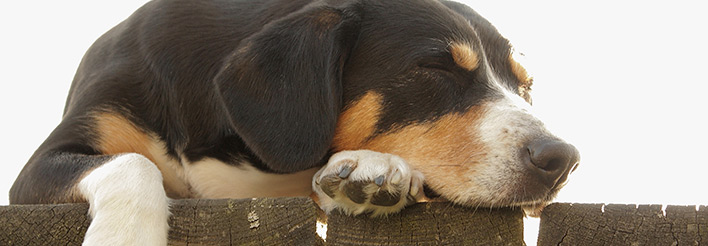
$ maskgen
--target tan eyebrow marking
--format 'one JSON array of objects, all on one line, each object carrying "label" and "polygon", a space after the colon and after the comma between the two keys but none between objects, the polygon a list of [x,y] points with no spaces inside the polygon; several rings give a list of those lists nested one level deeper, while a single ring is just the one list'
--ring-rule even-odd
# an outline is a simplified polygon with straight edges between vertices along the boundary
[{"label": "tan eyebrow marking", "polygon": [[454,62],[459,66],[466,70],[471,71],[475,70],[479,65],[479,56],[469,44],[456,42],[451,44],[449,48],[453,58]]}]

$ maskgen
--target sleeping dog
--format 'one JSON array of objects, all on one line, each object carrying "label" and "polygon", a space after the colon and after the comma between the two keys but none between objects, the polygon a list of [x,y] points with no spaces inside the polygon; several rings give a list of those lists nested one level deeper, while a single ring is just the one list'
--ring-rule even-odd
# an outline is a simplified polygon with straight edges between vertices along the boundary
[{"label": "sleeping dog", "polygon": [[11,204],[89,202],[92,220],[85,238],[86,245],[165,245],[167,239],[170,198],[237,198],[312,195],[325,211],[340,210],[348,214],[384,215],[397,212],[408,204],[434,196],[468,207],[522,206],[534,214],[550,202],[579,162],[578,150],[550,133],[529,111],[532,79],[515,59],[509,42],[487,21],[467,6],[447,0],[301,0],[227,1],[219,0],[152,0],[134,14],[99,38],[86,54],[77,71],[67,100],[63,120],[33,155],[16,180],[10,192]]}]

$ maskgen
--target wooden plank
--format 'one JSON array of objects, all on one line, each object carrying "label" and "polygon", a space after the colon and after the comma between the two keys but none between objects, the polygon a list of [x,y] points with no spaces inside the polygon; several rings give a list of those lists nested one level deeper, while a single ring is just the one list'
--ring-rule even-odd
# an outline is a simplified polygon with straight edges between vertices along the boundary
[{"label": "wooden plank", "polygon": [[[175,200],[171,207],[172,215],[170,222],[171,230],[169,234],[169,245],[309,245],[322,244],[315,231],[318,208],[310,198],[259,198],[257,199],[221,200]],[[80,245],[89,223],[87,214],[88,204],[62,204],[60,205],[24,205],[0,206],[0,245]]]},{"label": "wooden plank", "polygon": [[708,209],[704,206],[700,206],[698,210],[693,206],[668,206],[663,211],[661,205],[579,204],[568,204],[558,203],[546,207],[541,216],[541,222],[538,241],[538,246],[551,245],[698,245],[702,242],[708,242]]},{"label": "wooden plank", "polygon": [[439,203],[421,203],[408,207],[399,214],[391,215],[386,218],[370,218],[364,215],[352,217],[335,212],[329,216],[326,244],[331,245],[523,245],[523,214],[520,210],[509,209],[465,208],[446,203]]},{"label": "wooden plank", "polygon": [[318,209],[312,200],[308,198],[259,198],[257,199],[223,200],[183,200],[172,206],[171,229],[169,236],[170,241],[169,245],[187,245],[191,244],[202,245],[315,245],[319,239],[315,232]]},{"label": "wooden plank", "polygon": [[88,227],[89,221],[86,215],[88,210],[88,204],[60,204],[58,205],[24,205],[0,206],[0,245],[81,245],[85,233]]}]

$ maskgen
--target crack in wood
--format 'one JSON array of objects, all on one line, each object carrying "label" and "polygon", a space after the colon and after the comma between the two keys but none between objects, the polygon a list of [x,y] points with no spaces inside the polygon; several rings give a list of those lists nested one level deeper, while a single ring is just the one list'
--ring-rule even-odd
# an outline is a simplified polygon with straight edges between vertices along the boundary
[{"label": "crack in wood", "polygon": [[663,210],[661,205],[627,205],[609,204],[605,206],[598,204],[553,204],[545,209],[541,217],[538,245],[676,245],[699,245],[705,236],[701,234],[701,228],[706,228],[708,224],[705,218],[706,213],[692,206],[667,206]]}]

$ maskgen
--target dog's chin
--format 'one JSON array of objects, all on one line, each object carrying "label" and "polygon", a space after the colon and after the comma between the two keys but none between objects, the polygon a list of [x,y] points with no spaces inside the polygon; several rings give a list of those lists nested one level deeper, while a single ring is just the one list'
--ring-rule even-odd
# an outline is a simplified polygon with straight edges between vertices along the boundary
[{"label": "dog's chin", "polygon": [[541,200],[537,200],[532,202],[528,202],[519,204],[526,216],[535,218],[539,218],[544,208],[553,202],[553,201],[564,184],[562,184],[550,190],[548,194],[543,198]]},{"label": "dog's chin", "polygon": [[527,217],[539,218],[543,210],[550,202],[542,202],[544,203],[540,203],[531,205],[522,205],[521,207]]},{"label": "dog's chin", "polygon": [[[509,207],[521,207],[522,211],[523,211],[525,216],[529,217],[538,218],[541,214],[543,210],[550,202],[542,202],[533,204],[525,205],[509,205]],[[417,199],[417,202],[451,202],[451,201],[442,197],[434,197],[422,196]],[[463,206],[467,206],[469,204],[459,204]]]},{"label": "dog's chin", "polygon": [[[508,207],[520,207],[524,213],[524,215],[528,217],[539,218],[544,208],[552,202],[552,198],[554,197],[558,190],[556,190],[547,195],[546,199],[539,201],[515,203],[508,204]],[[470,206],[473,204],[478,204],[472,206],[477,206],[480,204],[476,203],[464,202],[462,203],[451,200],[444,198],[444,196],[437,193],[431,189],[426,185],[424,187],[424,191],[422,195],[418,197],[417,202],[450,202],[464,206]],[[491,207],[500,207],[498,204]]]}]

